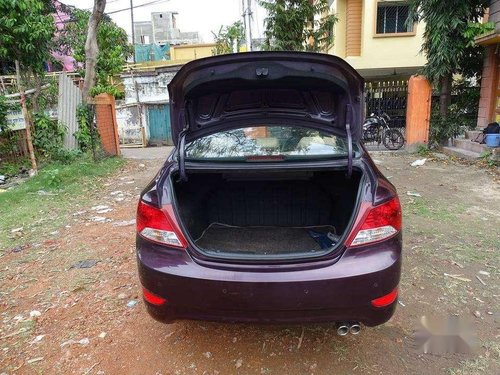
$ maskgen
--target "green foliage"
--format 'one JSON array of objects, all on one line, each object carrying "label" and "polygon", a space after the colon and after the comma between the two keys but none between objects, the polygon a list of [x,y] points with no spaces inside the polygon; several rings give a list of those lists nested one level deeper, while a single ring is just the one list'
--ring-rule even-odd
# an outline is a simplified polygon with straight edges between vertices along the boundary
[{"label": "green foliage", "polygon": [[[120,74],[127,58],[132,55],[132,48],[128,41],[126,31],[118,26],[106,15],[99,24],[97,35],[97,42],[99,47],[99,51],[96,68],[97,85],[107,86],[109,77],[115,75]],[[73,22],[67,23],[64,31],[57,40],[58,50],[64,53],[71,53],[75,59],[76,69],[83,71],[86,57],[85,54],[85,45],[89,18],[91,14],[89,10],[84,10],[73,7],[66,7],[66,10],[70,15]]]},{"label": "green foliage", "polygon": [[43,170],[41,174],[42,176],[42,183],[46,186],[52,189],[59,188],[62,182],[62,179],[59,173],[59,169],[51,169],[49,170]]},{"label": "green foliage", "polygon": [[429,156],[431,152],[428,146],[427,145],[419,144],[416,148],[416,153],[421,156]]},{"label": "green foliage", "polygon": [[[44,89],[41,93],[37,98],[37,106],[39,111],[42,111],[55,108],[57,107],[59,96],[59,86],[57,77],[53,76],[54,77],[43,77],[42,85],[49,84],[49,87]],[[35,87],[36,85],[34,82],[26,81],[26,87]],[[32,96],[29,97],[29,99],[32,100]]]},{"label": "green foliage", "polygon": [[93,122],[93,115],[91,111],[89,106],[79,105],[77,108],[77,120],[79,127],[78,131],[75,132],[74,135],[78,143],[79,148],[83,152],[91,151],[95,145],[99,142],[97,131],[92,130]]},{"label": "green foliage", "polygon": [[241,21],[238,21],[228,26],[221,26],[217,34],[212,31],[216,45],[212,52],[213,55],[217,55],[233,53],[233,45],[236,40],[237,50],[239,52],[240,43],[244,38],[244,29],[243,25]]},{"label": "green foliage", "polygon": [[18,161],[13,162],[9,162],[3,161],[0,164],[0,174],[3,175],[9,176],[9,177],[18,175],[22,170],[27,171],[31,168],[31,164],[28,158],[25,158]]},{"label": "green foliage", "polygon": [[476,124],[459,113],[455,112],[449,111],[446,117],[442,117],[437,111],[433,111],[431,115],[430,124],[429,144],[432,145],[446,143],[447,139],[455,138],[459,135],[464,133],[465,130],[474,128]]},{"label": "green foliage", "polygon": [[52,2],[47,0],[2,0],[0,3],[0,59],[10,61],[19,60],[22,70],[26,71],[30,70],[36,74],[43,74],[43,64],[49,58],[52,40],[55,30],[53,18],[51,14],[53,9]]},{"label": "green foliage", "polygon": [[473,121],[472,115],[477,112],[477,101],[467,97],[468,103],[454,103],[451,99],[451,90],[458,91],[457,87],[450,89],[450,83],[454,75],[459,75],[465,78],[473,78],[479,80],[482,68],[484,48],[474,43],[474,38],[493,29],[494,25],[490,23],[481,23],[485,10],[489,5],[489,0],[451,0],[447,1],[435,0],[410,0],[410,9],[409,22],[418,21],[424,21],[426,25],[422,50],[426,54],[427,60],[423,72],[430,81],[440,86],[441,94],[439,113],[434,108],[431,118],[430,141],[441,143],[460,133],[463,129],[473,127]]},{"label": "green foliage", "polygon": [[452,98],[451,103],[447,110],[447,115],[443,118],[436,109],[433,109],[430,121],[430,133],[429,137],[431,145],[445,143],[449,138],[454,138],[463,133],[467,130],[475,128],[478,114],[478,108],[480,96],[480,86],[471,86],[469,82],[461,79],[454,82],[452,88]]},{"label": "green foliage", "polygon": [[63,147],[64,136],[66,132],[66,128],[60,124],[57,120],[51,119],[46,113],[35,113],[34,118],[34,128],[32,133],[33,139],[33,144],[38,154],[50,159],[57,154]]},{"label": "green foliage", "polygon": [[409,22],[418,21],[424,21],[426,25],[422,50],[426,54],[427,62],[424,68],[424,73],[432,82],[438,82],[441,78],[450,76],[454,74],[460,74],[465,77],[479,76],[481,71],[483,56],[483,47],[474,44],[475,37],[493,29],[493,24],[480,22],[485,10],[489,5],[489,0],[410,0],[410,15]]},{"label": "green foliage", "polygon": [[338,19],[334,14],[331,14],[328,2],[327,0],[318,0],[314,1],[304,0],[261,0],[260,5],[267,10],[268,15],[265,21],[265,36],[266,40],[263,49],[283,51],[289,50],[296,51],[326,51],[333,45],[333,28]]},{"label": "green foliage", "polygon": [[491,168],[495,168],[500,164],[495,158],[493,155],[493,153],[490,148],[490,150],[485,151],[480,155],[480,159],[489,167]]},{"label": "green foliage", "polygon": [[94,97],[102,93],[106,93],[111,95],[115,97],[115,99],[123,99],[124,97],[124,93],[114,86],[110,85],[105,85],[99,84],[95,86],[90,90],[90,96]]},{"label": "green foliage", "polygon": [[449,107],[449,111],[455,113],[461,117],[463,123],[469,128],[474,128],[477,120],[480,95],[480,86],[472,86],[468,80],[460,79],[453,82],[452,89],[452,99]]},{"label": "green foliage", "polygon": [[83,154],[81,150],[70,150],[62,148],[61,148],[57,150],[51,155],[51,160],[58,163],[65,164],[65,165],[73,163],[79,159]]}]

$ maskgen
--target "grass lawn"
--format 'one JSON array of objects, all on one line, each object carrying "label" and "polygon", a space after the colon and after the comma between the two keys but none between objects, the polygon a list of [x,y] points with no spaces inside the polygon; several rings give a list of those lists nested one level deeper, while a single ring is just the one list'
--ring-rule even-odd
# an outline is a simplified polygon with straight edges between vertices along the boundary
[{"label": "grass lawn", "polygon": [[[0,194],[0,251],[41,239],[65,223],[70,215],[84,205],[98,192],[104,178],[126,163],[122,158],[109,158],[96,162],[89,158],[82,158],[68,165],[54,163],[45,167],[34,177],[14,188]],[[17,228],[23,228],[20,234],[16,234],[11,231]]]}]

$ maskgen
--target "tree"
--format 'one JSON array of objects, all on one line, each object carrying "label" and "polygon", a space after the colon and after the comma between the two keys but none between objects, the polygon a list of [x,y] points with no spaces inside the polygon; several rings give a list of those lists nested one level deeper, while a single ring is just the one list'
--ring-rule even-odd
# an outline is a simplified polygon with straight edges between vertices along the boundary
[{"label": "tree", "polygon": [[330,12],[329,4],[327,0],[261,0],[259,4],[266,9],[268,16],[265,20],[265,40],[264,49],[284,51],[286,50],[301,51],[325,51],[333,45],[333,29],[334,25],[337,21],[337,17]]},{"label": "tree", "polygon": [[95,84],[96,78],[96,68],[99,51],[99,47],[97,41],[97,30],[103,16],[106,4],[106,0],[94,0],[94,4],[92,13],[90,16],[88,21],[87,34],[85,45],[85,72],[84,83],[82,91],[82,98],[84,103],[87,103],[89,98],[89,93],[91,89]]},{"label": "tree", "polygon": [[[241,21],[238,21],[228,26],[221,26],[217,34],[212,31],[216,45],[212,52],[213,55],[217,55],[226,54],[239,51],[240,42],[244,39],[244,29]],[[236,50],[238,51],[233,51],[233,47],[236,42]]]},{"label": "tree", "polygon": [[442,118],[446,118],[451,99],[452,79],[454,74],[459,74],[466,78],[480,76],[483,58],[483,48],[474,44],[474,38],[479,35],[491,30],[491,25],[479,23],[489,5],[489,0],[411,0],[409,22],[424,21],[426,25],[422,49],[428,59],[423,72],[431,82],[436,83],[440,90],[440,104],[439,113]]},{"label": "tree", "polygon": [[[99,50],[95,67],[95,84],[101,86],[107,86],[109,77],[121,73],[127,58],[131,55],[132,51],[131,47],[128,41],[126,32],[112,21],[107,15],[103,15],[98,27],[96,37]],[[81,32],[87,30],[91,12],[73,7],[66,7],[65,10],[71,17],[71,22],[67,23],[57,42],[60,52],[73,56],[75,60],[75,68],[79,70],[85,67],[86,57],[85,45],[87,32]]]},{"label": "tree", "polygon": [[17,84],[20,97],[21,106],[26,125],[26,136],[33,171],[37,171],[37,166],[31,136],[31,130],[32,122],[27,107],[23,80],[28,76],[39,78],[43,74],[45,62],[49,59],[55,27],[52,16],[53,7],[51,1],[45,0],[2,0],[0,4],[0,60],[13,61],[16,69]]},{"label": "tree", "polygon": [[18,60],[22,73],[43,74],[44,68],[44,63],[49,59],[51,47],[51,41],[55,31],[55,27],[51,13],[53,9],[50,1],[46,0],[2,0],[0,3],[0,59],[13,61]]}]

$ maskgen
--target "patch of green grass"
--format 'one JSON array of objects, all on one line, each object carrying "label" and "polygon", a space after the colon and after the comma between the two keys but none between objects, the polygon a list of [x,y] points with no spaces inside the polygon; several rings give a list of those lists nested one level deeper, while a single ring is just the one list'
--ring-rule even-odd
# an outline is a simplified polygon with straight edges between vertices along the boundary
[{"label": "patch of green grass", "polygon": [[[117,170],[124,164],[124,160],[120,158],[109,158],[96,162],[86,157],[80,159],[69,165],[56,163],[46,166],[34,177],[14,188],[0,194],[0,249],[30,242],[37,238],[42,237],[59,227],[67,220],[67,216],[83,204],[90,200],[91,196],[102,184],[102,178]],[[21,237],[17,237],[11,231],[19,226],[23,228]]]},{"label": "patch of green grass", "polygon": [[477,261],[482,262],[488,259],[487,253],[484,252],[484,248],[469,244],[459,243],[453,250],[451,253],[451,258],[459,262],[464,262]]},{"label": "patch of green grass", "polygon": [[454,206],[447,205],[447,206],[442,205],[436,202],[430,202],[424,198],[417,198],[413,199],[406,203],[403,208],[403,212],[408,215],[413,214],[430,219],[440,221],[457,221],[457,215],[464,213],[467,210],[463,204],[458,204]]}]

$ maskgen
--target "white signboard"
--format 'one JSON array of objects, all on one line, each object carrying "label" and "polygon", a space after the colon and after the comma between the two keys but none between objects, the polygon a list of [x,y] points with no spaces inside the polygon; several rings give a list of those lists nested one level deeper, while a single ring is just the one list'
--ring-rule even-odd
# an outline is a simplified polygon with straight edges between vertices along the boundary
[{"label": "white signboard", "polygon": [[21,130],[26,128],[25,120],[21,110],[20,109],[18,110],[9,110],[7,113],[7,124],[11,130]]}]

